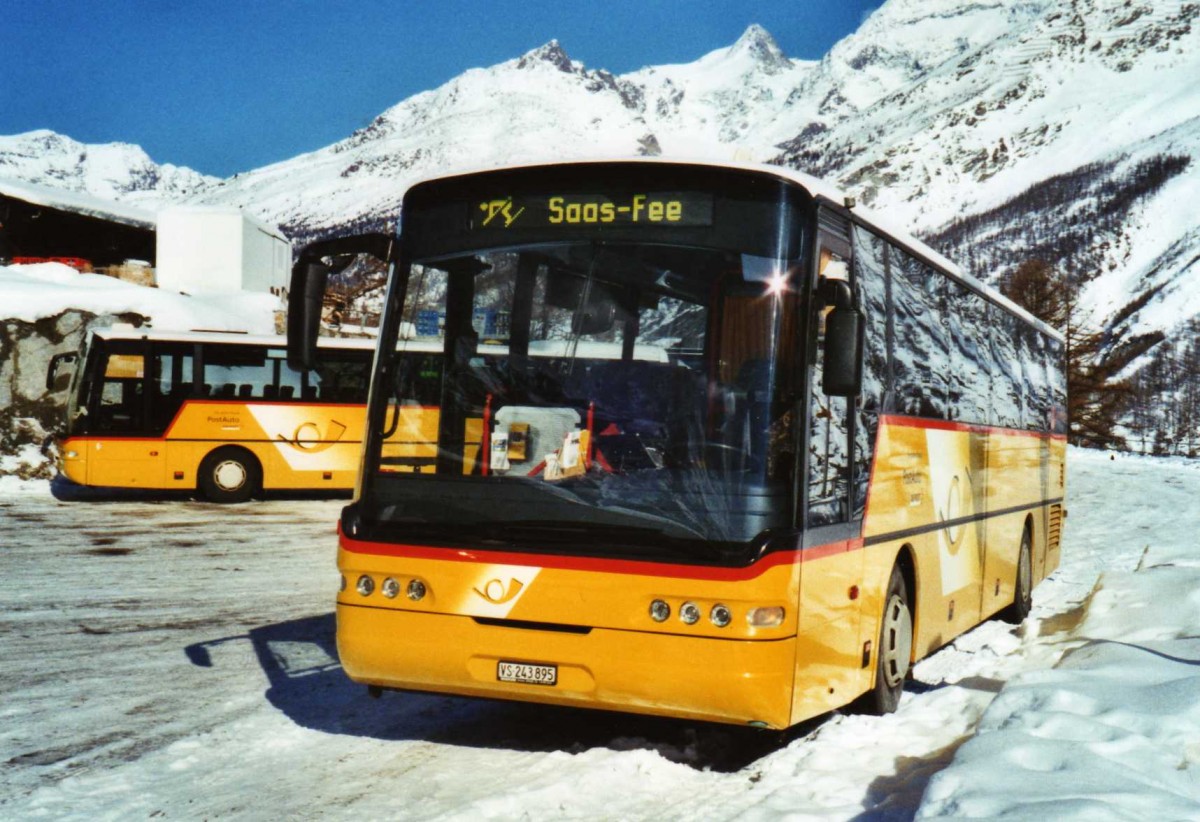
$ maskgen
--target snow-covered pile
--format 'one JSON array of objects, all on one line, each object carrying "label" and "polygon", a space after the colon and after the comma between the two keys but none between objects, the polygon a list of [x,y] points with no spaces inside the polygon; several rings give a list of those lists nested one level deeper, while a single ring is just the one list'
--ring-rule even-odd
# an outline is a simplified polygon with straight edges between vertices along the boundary
[{"label": "snow-covered pile", "polygon": [[192,296],[137,285],[99,274],[81,273],[60,263],[43,263],[31,265],[0,266],[0,320],[6,319],[34,322],[75,308],[97,314],[136,313],[150,319],[152,327],[158,330],[187,330],[197,328],[216,330],[240,330],[252,333],[274,333],[273,311],[280,306],[277,298],[268,294],[253,294]]},{"label": "snow-covered pile", "polygon": [[[1067,527],[1085,526],[1089,540],[1131,543],[1143,553],[1136,568],[1104,571],[1091,598],[1069,619],[1078,623],[1062,634],[1044,638],[1068,648],[1054,669],[1028,671],[1009,682],[984,714],[975,737],[959,749],[951,765],[931,779],[918,817],[1098,819],[1200,819],[1200,546],[1196,538],[1200,501],[1200,465],[1179,461],[1152,462],[1127,458],[1109,464],[1095,452],[1074,453],[1071,467],[1112,477],[1110,489],[1091,488],[1087,509],[1073,502]],[[1133,488],[1127,480],[1135,477],[1141,481]]]},{"label": "snow-covered pile", "polygon": [[0,583],[0,817],[9,818],[249,817],[411,819],[892,819],[984,816],[1029,819],[1200,819],[1198,671],[1200,552],[1196,545],[1200,467],[1181,462],[1070,450],[1068,461],[1068,508],[1061,568],[1035,591],[1033,615],[1020,628],[989,621],[920,664],[897,712],[884,718],[835,714],[805,725],[789,743],[730,729],[635,716],[415,694],[388,694],[376,701],[347,679],[337,663],[333,616],[336,501],[278,501],[220,508],[200,503],[56,503],[43,485],[0,477],[0,540],[6,569]]},{"label": "snow-covered pile", "polygon": [[47,442],[48,434],[60,425],[66,392],[47,392],[45,384],[48,365],[55,354],[77,350],[88,329],[124,322],[160,330],[240,330],[252,333],[274,333],[278,297],[266,294],[208,295],[197,297],[136,285],[98,274],[84,274],[58,263],[0,267],[0,475],[13,474],[23,477],[51,476],[52,454]]}]

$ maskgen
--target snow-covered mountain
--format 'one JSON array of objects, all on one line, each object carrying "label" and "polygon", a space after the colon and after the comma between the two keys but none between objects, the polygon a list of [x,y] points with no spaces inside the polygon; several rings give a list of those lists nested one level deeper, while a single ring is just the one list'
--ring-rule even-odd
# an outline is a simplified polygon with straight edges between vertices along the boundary
[{"label": "snow-covered mountain", "polygon": [[217,178],[203,175],[191,169],[168,164],[158,165],[138,146],[124,143],[84,144],[49,130],[39,130],[10,136],[0,136],[0,178],[56,188],[129,203],[152,209],[160,205],[184,199],[218,182]]},{"label": "snow-covered mountain", "polygon": [[1089,283],[1081,299],[1099,321],[1115,319],[1124,333],[1170,332],[1181,321],[1200,312],[1200,214],[1185,205],[1200,193],[1200,4],[1170,0],[1137,3],[1114,0],[995,2],[889,0],[858,31],[838,44],[810,76],[800,96],[831,101],[772,161],[797,166],[838,181],[878,209],[897,212],[905,223],[987,278],[1030,256],[1044,256]]},{"label": "snow-covered mountain", "polygon": [[818,63],[788,59],[765,29],[752,25],[735,44],[687,64],[656,66],[619,76],[572,61],[557,41],[495,66],[470,70],[440,87],[414,96],[381,113],[373,123],[331,146],[225,180],[211,180],[171,166],[154,166],[136,147],[82,146],[47,132],[0,139],[0,176],[10,176],[18,154],[46,182],[126,199],[184,196],[204,202],[240,205],[303,240],[353,226],[387,226],[394,219],[402,192],[411,181],[448,170],[551,158],[651,155],[768,161],[802,168],[840,184],[865,203],[921,234],[984,278],[993,280],[1028,256],[1042,256],[1088,283],[1081,303],[1124,335],[1168,335],[1200,310],[1200,212],[1187,206],[1200,196],[1200,43],[1200,3],[1191,0],[889,0]]},{"label": "snow-covered mountain", "polygon": [[733,46],[715,51],[690,64],[652,67],[624,76],[587,68],[569,57],[557,40],[494,67],[469,70],[441,87],[412,97],[383,112],[372,124],[329,147],[226,180],[200,195],[205,201],[243,205],[301,236],[312,236],[349,222],[386,222],[394,218],[403,189],[414,180],[449,170],[545,159],[653,155],[764,159],[778,152],[776,145],[794,133],[783,114],[791,108],[789,97],[816,64],[788,60],[765,29],[752,25]]}]

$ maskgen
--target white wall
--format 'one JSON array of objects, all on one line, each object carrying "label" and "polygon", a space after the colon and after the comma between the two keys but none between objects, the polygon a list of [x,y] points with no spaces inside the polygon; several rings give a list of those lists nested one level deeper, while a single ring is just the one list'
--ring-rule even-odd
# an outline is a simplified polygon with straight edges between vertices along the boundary
[{"label": "white wall", "polygon": [[254,220],[235,208],[217,207],[179,206],[166,209],[159,213],[156,246],[157,281],[160,288],[193,294],[253,291],[280,293],[287,287],[291,261],[291,245],[281,233]]}]

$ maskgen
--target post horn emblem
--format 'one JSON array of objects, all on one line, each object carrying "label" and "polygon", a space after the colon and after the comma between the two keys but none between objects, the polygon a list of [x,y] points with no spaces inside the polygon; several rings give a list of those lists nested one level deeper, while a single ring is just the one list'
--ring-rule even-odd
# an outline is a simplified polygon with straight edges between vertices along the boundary
[{"label": "post horn emblem", "polygon": [[511,601],[518,596],[523,587],[522,583],[514,578],[510,579],[507,589],[501,579],[495,578],[490,580],[484,585],[482,590],[477,587],[473,589],[476,594],[495,604],[503,604]]}]

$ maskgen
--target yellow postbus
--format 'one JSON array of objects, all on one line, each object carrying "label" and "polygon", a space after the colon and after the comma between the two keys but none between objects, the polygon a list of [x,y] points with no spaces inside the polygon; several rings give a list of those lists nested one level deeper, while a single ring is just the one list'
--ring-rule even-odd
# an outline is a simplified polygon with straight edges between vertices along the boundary
[{"label": "yellow postbus", "polygon": [[[339,520],[337,642],[344,671],[373,690],[402,689],[610,709],[781,729],[850,702],[875,712],[894,711],[913,663],[994,614],[1020,621],[1029,611],[1033,586],[1057,567],[1064,492],[1065,400],[1062,336],[933,251],[809,176],[778,167],[627,161],[530,166],[451,176],[416,184],[404,196],[398,239],[362,238],[386,256],[391,275],[372,384],[362,472],[354,499]],[[318,246],[303,253],[294,271],[289,348],[300,365],[310,356],[321,284],[340,259]]]},{"label": "yellow postbus", "polygon": [[297,372],[287,365],[285,338],[209,332],[169,333],[127,328],[93,330],[77,355],[60,355],[51,362],[46,384],[52,389],[67,358],[78,363],[70,379],[65,436],[59,442],[59,469],[68,482],[86,486],[194,491],[215,502],[239,502],[267,490],[352,489],[359,466],[368,381],[374,347],[374,340],[324,340],[312,369]]}]

